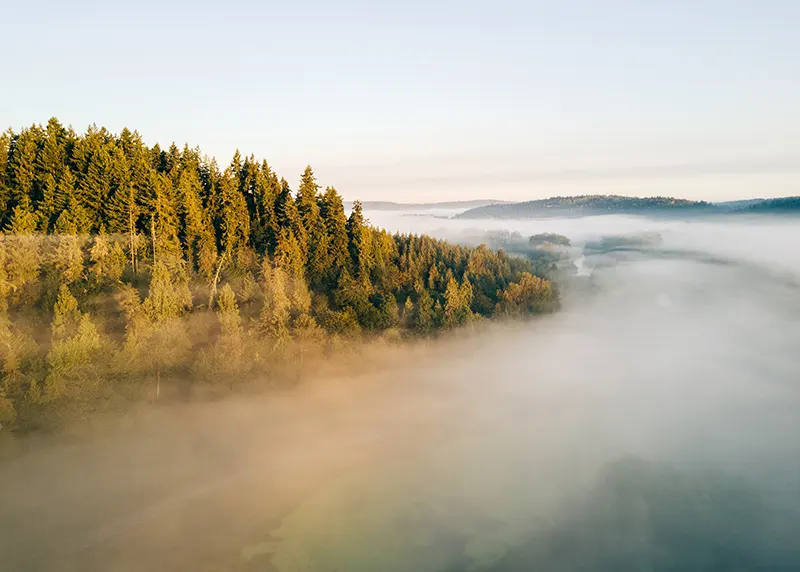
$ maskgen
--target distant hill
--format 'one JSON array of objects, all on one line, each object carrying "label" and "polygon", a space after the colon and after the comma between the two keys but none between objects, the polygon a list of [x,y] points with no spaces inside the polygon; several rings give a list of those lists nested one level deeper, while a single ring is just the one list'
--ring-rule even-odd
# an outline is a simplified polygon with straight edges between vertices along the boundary
[{"label": "distant hill", "polygon": [[796,214],[800,213],[800,195],[794,197],[790,197],[762,200],[741,209],[737,212],[750,213]]},{"label": "distant hill", "polygon": [[[420,203],[404,203],[385,201],[365,201],[361,203],[365,210],[382,210],[386,211],[399,210],[422,209],[472,209],[487,206],[506,204],[511,204],[507,201],[486,199],[484,200],[473,200],[442,202]],[[352,202],[345,202],[346,207],[352,207]]]},{"label": "distant hill", "polygon": [[568,197],[556,197],[517,203],[508,203],[488,205],[474,208],[460,214],[456,218],[472,219],[479,218],[535,218],[553,216],[578,216],[608,214],[672,214],[682,216],[689,214],[710,214],[724,210],[706,201],[695,201],[666,197],[650,197],[644,198],[613,195],[583,195]]}]

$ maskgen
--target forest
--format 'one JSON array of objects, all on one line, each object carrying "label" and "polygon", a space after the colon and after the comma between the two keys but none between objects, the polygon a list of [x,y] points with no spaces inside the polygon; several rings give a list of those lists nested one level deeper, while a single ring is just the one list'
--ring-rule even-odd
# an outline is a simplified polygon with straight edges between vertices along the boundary
[{"label": "forest", "polygon": [[482,246],[466,247],[422,235],[392,234],[371,226],[357,200],[347,214],[340,194],[331,186],[322,188],[309,165],[295,190],[264,161],[237,152],[224,168],[193,147],[146,145],[138,132],[124,129],[118,135],[92,125],[81,135],[52,117],[47,123],[0,134],[0,423],[4,429],[33,429],[106,409],[120,403],[153,401],[190,393],[199,382],[228,392],[247,380],[279,381],[299,363],[333,357],[349,344],[376,339],[395,341],[430,335],[487,318],[549,312],[559,304],[552,283],[535,273],[529,259]]}]

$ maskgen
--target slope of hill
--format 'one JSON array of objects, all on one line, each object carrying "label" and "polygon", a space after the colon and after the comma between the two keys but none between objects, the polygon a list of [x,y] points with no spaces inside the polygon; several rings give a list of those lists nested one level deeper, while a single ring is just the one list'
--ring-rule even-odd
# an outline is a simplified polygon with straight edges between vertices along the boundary
[{"label": "slope of hill", "polygon": [[795,214],[800,212],[800,196],[789,197],[761,200],[752,204],[748,205],[744,208],[740,209],[739,212],[748,213],[762,213],[785,214]]},{"label": "slope of hill", "polygon": [[57,411],[66,418],[99,406],[122,391],[156,400],[178,395],[189,378],[219,387],[259,380],[281,381],[293,377],[289,369],[339,350],[343,344],[376,337],[392,340],[454,328],[482,318],[548,311],[558,302],[549,282],[536,276],[530,261],[487,249],[465,247],[425,236],[392,234],[369,226],[357,201],[347,216],[340,194],[332,187],[322,188],[309,165],[294,190],[263,161],[236,152],[230,163],[222,168],[195,148],[147,146],[137,132],[124,129],[119,135],[93,125],[82,135],[53,118],[46,124],[0,134],[0,426],[33,425]]},{"label": "slope of hill", "polygon": [[457,218],[533,218],[553,216],[564,216],[614,214],[705,214],[717,212],[719,208],[705,201],[695,201],[665,197],[650,197],[644,198],[613,195],[585,195],[569,197],[555,197],[518,203],[491,205],[471,209],[458,215]]}]

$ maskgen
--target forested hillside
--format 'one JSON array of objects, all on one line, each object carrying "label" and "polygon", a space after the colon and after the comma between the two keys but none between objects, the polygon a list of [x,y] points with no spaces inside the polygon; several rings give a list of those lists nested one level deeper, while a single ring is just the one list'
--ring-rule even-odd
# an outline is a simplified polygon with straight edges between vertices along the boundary
[{"label": "forested hillside", "polygon": [[652,215],[665,214],[676,215],[699,214],[713,214],[718,210],[713,204],[703,201],[694,201],[669,197],[632,197],[613,195],[583,195],[579,196],[554,197],[517,203],[490,205],[474,208],[461,213],[457,218],[531,218],[553,216],[612,214],[648,214]]},{"label": "forested hillside", "polygon": [[330,355],[349,340],[380,336],[396,339],[459,326],[480,317],[547,311],[556,303],[550,282],[532,275],[529,261],[484,248],[467,248],[423,236],[392,234],[369,226],[357,201],[347,217],[340,195],[333,186],[322,189],[309,166],[302,175],[296,192],[263,161],[236,152],[229,165],[222,167],[190,146],[148,147],[137,132],[125,129],[117,135],[93,126],[81,135],[54,120],[0,136],[0,312],[0,424],[24,424],[43,415],[87,413],[118,397],[119,393],[156,400],[179,379],[204,380],[231,386],[243,379],[279,376],[280,364],[292,364],[314,355]]}]

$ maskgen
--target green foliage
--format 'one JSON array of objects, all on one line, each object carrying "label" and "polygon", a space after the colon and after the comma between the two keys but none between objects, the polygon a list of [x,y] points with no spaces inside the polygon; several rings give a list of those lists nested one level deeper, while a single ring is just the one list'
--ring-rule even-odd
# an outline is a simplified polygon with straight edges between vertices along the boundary
[{"label": "green foliage", "polygon": [[497,313],[507,315],[519,315],[544,312],[551,310],[555,301],[551,285],[548,281],[524,272],[517,283],[510,283],[503,293],[501,300],[498,304]]},{"label": "green foliage", "polygon": [[[333,186],[322,190],[310,166],[304,170],[296,193],[264,162],[237,153],[224,171],[190,146],[147,147],[138,133],[124,128],[118,135],[92,125],[80,136],[52,119],[46,125],[0,134],[0,349],[3,381],[0,387],[0,422],[29,414],[32,404],[62,403],[125,385],[100,384],[108,376],[125,380],[155,380],[154,398],[159,399],[162,378],[180,377],[191,369],[226,375],[230,382],[250,372],[267,357],[285,364],[362,336],[399,340],[405,331],[425,335],[464,324],[476,318],[554,308],[554,295],[548,281],[534,281],[530,261],[484,247],[468,248],[425,236],[393,234],[369,226],[358,200],[347,217],[342,198]],[[29,334],[39,326],[31,318],[50,324],[52,333],[39,347]],[[193,305],[193,299],[208,301],[211,289],[217,297],[213,308]],[[258,283],[253,277],[260,264],[262,271]]]},{"label": "green foliage", "polygon": [[417,331],[422,334],[428,334],[434,329],[436,317],[434,310],[434,301],[427,289],[422,289],[418,299],[417,307],[414,324]]},{"label": "green foliage", "polygon": [[87,314],[81,314],[73,335],[56,336],[54,323],[54,339],[50,350],[47,355],[47,363],[49,370],[45,386],[47,398],[56,398],[64,396],[70,392],[79,393],[87,393],[86,386],[93,383],[96,378],[96,373],[92,365],[96,361],[101,345],[100,337],[93,323]]}]

